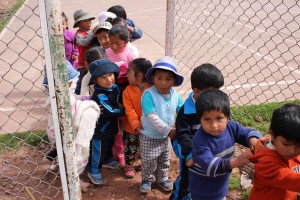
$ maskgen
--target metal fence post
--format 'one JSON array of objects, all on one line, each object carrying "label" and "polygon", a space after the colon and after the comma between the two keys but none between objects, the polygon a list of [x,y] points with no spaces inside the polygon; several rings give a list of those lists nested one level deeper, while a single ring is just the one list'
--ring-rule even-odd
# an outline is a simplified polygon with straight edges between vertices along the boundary
[{"label": "metal fence post", "polygon": [[43,0],[39,0],[41,23],[45,53],[48,79],[49,91],[51,102],[51,107],[55,131],[59,165],[64,196],[64,199],[76,200],[81,199],[81,195],[75,148],[74,137],[71,119],[70,99],[66,85],[68,77],[66,70],[66,62],[62,27],[61,22],[61,7],[60,0],[53,0],[49,1]]},{"label": "metal fence post", "polygon": [[165,55],[168,56],[173,56],[173,47],[174,29],[174,21],[175,13],[174,15],[175,7],[175,1],[173,0],[167,0],[167,7],[166,24],[166,42]]}]

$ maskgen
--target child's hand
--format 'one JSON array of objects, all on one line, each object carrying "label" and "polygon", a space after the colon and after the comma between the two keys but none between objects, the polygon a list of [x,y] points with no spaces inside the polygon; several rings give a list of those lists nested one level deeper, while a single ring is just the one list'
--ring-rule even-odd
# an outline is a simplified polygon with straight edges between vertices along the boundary
[{"label": "child's hand", "polygon": [[251,151],[248,149],[244,151],[240,154],[240,155],[234,158],[230,159],[230,165],[231,169],[235,168],[240,167],[249,162],[249,158],[253,155]]},{"label": "child's hand", "polygon": [[254,164],[250,162],[247,163],[241,167],[240,166],[240,171],[242,171],[242,173],[248,175],[249,178],[252,179],[253,179],[254,171]]},{"label": "child's hand", "polygon": [[169,139],[174,139],[176,136],[176,129],[174,128],[172,128],[168,136],[169,137],[171,138]]},{"label": "child's hand", "polygon": [[135,130],[135,132],[139,133],[140,134],[142,133],[140,132],[144,129],[143,128],[141,125],[139,128],[138,126]]},{"label": "child's hand", "polygon": [[129,32],[129,33],[133,33],[135,30],[135,28],[128,25],[127,24],[127,28]]},{"label": "child's hand", "polygon": [[188,167],[192,167],[190,166],[194,165],[193,159],[192,158],[190,159],[186,162],[186,166]]},{"label": "child's hand", "polygon": [[72,55],[71,57],[72,61],[78,60],[77,59],[77,55]]},{"label": "child's hand", "polygon": [[251,150],[253,154],[256,144],[256,143],[258,139],[254,137],[253,137],[249,139],[249,147]]},{"label": "child's hand", "polygon": [[100,114],[103,114],[103,110],[104,110],[103,106],[100,104],[99,106],[100,110]]}]

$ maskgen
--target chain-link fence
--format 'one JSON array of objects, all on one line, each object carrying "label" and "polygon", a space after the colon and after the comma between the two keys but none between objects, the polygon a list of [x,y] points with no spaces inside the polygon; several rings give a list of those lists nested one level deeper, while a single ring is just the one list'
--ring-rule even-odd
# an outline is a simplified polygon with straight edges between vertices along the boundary
[{"label": "chain-link fence", "polygon": [[226,1],[206,0],[175,0],[170,2],[168,13],[170,17],[169,21],[174,20],[174,26],[169,29],[167,37],[167,47],[176,59],[181,62],[181,73],[185,75],[187,81],[180,89],[181,93],[186,97],[190,88],[190,84],[189,79],[192,69],[203,63],[211,63],[217,66],[223,73],[225,80],[225,87],[221,89],[229,94],[231,100],[233,105],[246,105],[261,104],[273,102],[293,101],[300,98],[300,70],[299,66],[300,54],[300,49],[299,45],[300,39],[300,2],[293,0],[289,1],[277,0]]},{"label": "chain-link fence", "polygon": [[[263,104],[272,102],[293,101],[300,98],[300,71],[299,67],[300,53],[299,41],[300,35],[300,3],[296,1],[269,1],[225,1],[207,0],[203,1],[181,0],[172,1],[175,10],[168,10],[174,18],[169,21],[168,28],[173,30],[169,33],[173,55],[180,63],[180,73],[186,77],[185,82],[179,89],[185,100],[190,90],[190,84],[189,77],[192,69],[201,64],[209,62],[217,66],[222,72],[225,78],[225,86],[223,90],[229,94],[233,105]],[[49,164],[42,159],[51,147],[46,135],[48,111],[45,105],[45,96],[42,92],[41,85],[44,75],[43,69],[44,63],[44,50],[42,34],[40,23],[39,0],[29,0],[25,2],[17,0],[22,7],[14,14],[6,11],[14,8],[6,1],[0,1],[0,26],[10,21],[0,33],[0,163],[0,194],[5,199],[28,199],[34,197],[38,199],[62,199],[62,189],[61,178],[58,170],[50,171]]]},{"label": "chain-link fence", "polygon": [[62,198],[62,194],[61,179],[58,170],[51,171],[49,167],[53,162],[43,159],[45,155],[51,148],[46,133],[48,112],[45,106],[45,96],[42,92],[41,87],[44,74],[43,70],[44,62],[44,51],[39,11],[39,4],[38,0],[30,0],[24,1],[19,0],[15,1],[0,1],[0,23],[3,28],[0,34],[0,89],[0,181],[0,189],[1,199],[57,199]]}]

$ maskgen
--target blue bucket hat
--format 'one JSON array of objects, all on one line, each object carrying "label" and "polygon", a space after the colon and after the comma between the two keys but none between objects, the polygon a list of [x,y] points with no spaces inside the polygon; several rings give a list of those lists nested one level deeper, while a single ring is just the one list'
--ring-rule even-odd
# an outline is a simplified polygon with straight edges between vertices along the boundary
[{"label": "blue bucket hat", "polygon": [[78,78],[78,77],[80,73],[76,70],[75,70],[70,62],[66,60],[67,73],[68,77],[68,83],[73,81]]},{"label": "blue bucket hat", "polygon": [[175,60],[172,57],[166,56],[159,59],[155,62],[154,66],[149,69],[148,70],[145,76],[146,80],[150,83],[153,84],[152,79],[152,75],[154,70],[156,69],[160,69],[167,70],[173,72],[176,76],[176,81],[174,84],[174,86],[180,86],[183,82],[184,78],[180,75],[179,75],[177,71],[176,66]]},{"label": "blue bucket hat", "polygon": [[116,79],[119,75],[120,71],[118,65],[117,65],[113,62],[107,59],[99,59],[93,62],[89,65],[89,71],[91,75],[91,76],[90,80],[89,85],[91,85],[95,83],[93,82],[96,78],[97,77],[106,74],[110,73],[114,73]]},{"label": "blue bucket hat", "polygon": [[[76,79],[76,77],[77,79],[80,73],[76,70],[73,67],[71,63],[67,60],[66,61],[66,65],[68,78],[68,82],[70,82]],[[44,87],[48,87],[48,80],[47,75],[46,66],[44,66],[44,74],[45,72],[44,79],[42,84]]]}]

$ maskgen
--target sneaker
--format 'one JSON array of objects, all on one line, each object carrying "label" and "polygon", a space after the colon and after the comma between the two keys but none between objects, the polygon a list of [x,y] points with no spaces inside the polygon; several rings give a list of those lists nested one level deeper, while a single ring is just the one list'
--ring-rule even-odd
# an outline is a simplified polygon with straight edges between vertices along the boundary
[{"label": "sneaker", "polygon": [[166,180],[166,181],[159,183],[158,184],[163,190],[168,192],[173,190],[173,184],[170,180]]},{"label": "sneaker", "polygon": [[152,182],[150,181],[142,181],[142,183],[140,187],[140,192],[145,193],[147,193],[151,191],[151,186]]},{"label": "sneaker", "polygon": [[111,162],[103,164],[102,167],[104,168],[115,169],[119,168],[119,163],[116,161],[111,161]]},{"label": "sneaker", "polygon": [[128,178],[133,178],[135,175],[136,174],[135,169],[133,165],[127,165],[124,170],[124,175]]},{"label": "sneaker", "polygon": [[93,174],[89,172],[88,171],[88,176],[93,184],[97,185],[101,185],[105,184],[105,182],[100,173],[98,174]]}]

